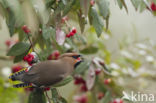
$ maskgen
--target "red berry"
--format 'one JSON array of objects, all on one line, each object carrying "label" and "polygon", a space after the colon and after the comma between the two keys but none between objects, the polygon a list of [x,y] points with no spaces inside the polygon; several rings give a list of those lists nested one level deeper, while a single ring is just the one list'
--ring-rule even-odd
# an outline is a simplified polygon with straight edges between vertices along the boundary
[{"label": "red berry", "polygon": [[22,68],[22,66],[18,65],[12,67],[12,72],[14,73],[20,71]]},{"label": "red berry", "polygon": [[27,61],[28,57],[29,56],[24,56],[23,59],[25,61]]},{"label": "red berry", "polygon": [[91,7],[92,6],[95,4],[95,1],[93,0],[91,0],[90,3]]},{"label": "red berry", "polygon": [[156,11],[156,6],[154,2],[152,2],[151,7],[152,11]]},{"label": "red berry", "polygon": [[104,84],[106,84],[106,85],[110,83],[111,81],[110,77],[109,79],[104,80]]},{"label": "red berry", "polygon": [[74,36],[76,34],[72,32],[69,33],[70,36]]},{"label": "red berry", "polygon": [[77,31],[74,27],[72,30],[72,34],[73,32],[75,34]]},{"label": "red berry", "polygon": [[54,51],[53,53],[55,57],[55,60],[58,59],[59,55],[60,55],[59,51]]},{"label": "red berry", "polygon": [[68,17],[66,16],[62,18],[61,22],[63,23],[68,20]]},{"label": "red berry", "polygon": [[50,55],[49,55],[47,59],[49,60],[53,60],[54,55],[52,54]]},{"label": "red berry", "polygon": [[74,99],[79,103],[87,103],[88,101],[88,99],[86,95],[81,95],[83,96],[79,96]]},{"label": "red berry", "polygon": [[8,47],[11,45],[11,40],[6,40],[5,43]]},{"label": "red berry", "polygon": [[99,68],[95,70],[95,74],[98,75],[101,73],[101,69]]},{"label": "red berry", "polygon": [[22,25],[22,30],[27,34],[31,33],[30,32],[29,28],[25,25],[23,27]]},{"label": "red berry", "polygon": [[123,100],[120,100],[119,103],[123,103]]},{"label": "red berry", "polygon": [[50,87],[46,87],[45,89],[44,87],[44,91],[49,91],[50,89]]},{"label": "red berry", "polygon": [[113,103],[118,103],[117,100],[114,100]]},{"label": "red berry", "polygon": [[33,91],[35,89],[33,88],[25,88],[25,91]]},{"label": "red berry", "polygon": [[79,76],[75,77],[74,85],[75,84],[76,85],[81,84],[85,84],[85,81],[82,77]]},{"label": "red berry", "polygon": [[82,84],[80,90],[80,91],[84,92],[88,91],[86,84]]},{"label": "red berry", "polygon": [[67,34],[66,37],[69,38],[70,38],[70,34]]},{"label": "red berry", "polygon": [[104,97],[104,93],[103,92],[99,92],[98,95],[98,99],[100,100]]}]

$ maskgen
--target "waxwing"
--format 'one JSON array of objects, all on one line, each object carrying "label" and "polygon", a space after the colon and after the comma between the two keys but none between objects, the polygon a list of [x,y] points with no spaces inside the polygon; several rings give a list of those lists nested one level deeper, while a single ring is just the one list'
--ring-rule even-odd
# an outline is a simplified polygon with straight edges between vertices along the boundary
[{"label": "waxwing", "polygon": [[58,60],[49,60],[37,63],[33,65],[32,66],[29,70],[23,69],[22,71],[12,74],[9,78],[13,81],[20,81],[24,83],[14,85],[14,87],[24,87],[28,86],[39,87],[44,87],[53,85],[59,82],[64,79],[69,75],[71,75],[74,70],[82,61],[81,59],[77,59],[82,55],[80,55],[76,53],[65,53],[59,57]]}]

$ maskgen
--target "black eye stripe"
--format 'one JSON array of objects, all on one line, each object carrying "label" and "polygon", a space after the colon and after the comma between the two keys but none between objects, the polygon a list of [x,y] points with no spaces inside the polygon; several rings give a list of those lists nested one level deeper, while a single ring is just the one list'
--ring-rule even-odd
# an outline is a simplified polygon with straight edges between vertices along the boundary
[{"label": "black eye stripe", "polygon": [[72,57],[76,59],[82,55],[76,55],[72,56]]}]

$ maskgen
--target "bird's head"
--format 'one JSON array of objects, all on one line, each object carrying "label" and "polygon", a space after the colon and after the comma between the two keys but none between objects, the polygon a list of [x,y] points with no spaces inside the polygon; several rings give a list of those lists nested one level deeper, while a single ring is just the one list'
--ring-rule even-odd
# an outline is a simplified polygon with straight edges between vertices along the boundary
[{"label": "bird's head", "polygon": [[75,69],[82,61],[83,61],[80,54],[76,53],[65,53],[63,54],[58,58],[61,59],[68,61],[71,65],[73,65]]}]

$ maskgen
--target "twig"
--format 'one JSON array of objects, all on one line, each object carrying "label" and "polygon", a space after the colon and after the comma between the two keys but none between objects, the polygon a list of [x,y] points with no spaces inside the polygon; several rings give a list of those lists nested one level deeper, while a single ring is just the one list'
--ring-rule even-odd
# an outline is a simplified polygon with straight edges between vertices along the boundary
[{"label": "twig", "polygon": [[29,41],[31,45],[32,51],[35,52],[34,50],[34,46],[30,38],[29,34],[27,34]]},{"label": "twig", "polygon": [[11,59],[5,56],[1,56],[0,54],[0,60],[11,60]]},{"label": "twig", "polygon": [[47,91],[45,91],[45,93],[49,103],[51,103],[51,101],[48,95]]}]

